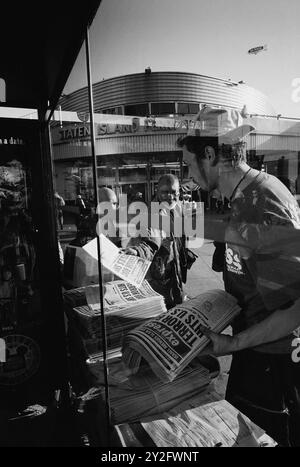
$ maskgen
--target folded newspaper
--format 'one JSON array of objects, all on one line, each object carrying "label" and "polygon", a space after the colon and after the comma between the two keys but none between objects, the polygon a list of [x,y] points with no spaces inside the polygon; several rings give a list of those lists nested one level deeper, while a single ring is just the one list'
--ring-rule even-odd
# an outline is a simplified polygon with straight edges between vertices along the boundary
[{"label": "folded newspaper", "polygon": [[[150,266],[151,262],[142,258],[131,255],[128,255],[124,253],[106,237],[102,234],[99,235],[100,241],[101,262],[104,267],[122,279],[138,287],[142,285],[143,281]],[[97,237],[83,246],[83,250],[93,258],[97,260],[98,256]]]},{"label": "folded newspaper", "polygon": [[134,373],[138,372],[142,357],[146,360],[156,375],[163,381],[172,381],[209,342],[208,338],[201,333],[201,325],[216,332],[222,332],[238,313],[240,309],[235,298],[222,290],[210,290],[169,310],[160,316],[151,320],[128,333],[124,340],[122,352],[124,364]]}]

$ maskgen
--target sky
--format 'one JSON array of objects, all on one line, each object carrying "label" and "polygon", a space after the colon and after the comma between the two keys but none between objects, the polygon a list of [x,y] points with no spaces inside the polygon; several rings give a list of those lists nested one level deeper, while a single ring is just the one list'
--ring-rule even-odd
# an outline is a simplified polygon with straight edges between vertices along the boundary
[{"label": "sky", "polygon": [[[90,30],[91,65],[93,82],[126,74],[143,72],[149,65],[153,71],[181,71],[195,73],[238,81],[243,80],[246,84],[255,88],[267,95],[276,112],[289,117],[300,117],[300,0],[102,0]],[[79,55],[64,91],[67,94],[86,85],[84,48]],[[267,44],[267,50],[251,56],[247,53],[250,48]]]}]

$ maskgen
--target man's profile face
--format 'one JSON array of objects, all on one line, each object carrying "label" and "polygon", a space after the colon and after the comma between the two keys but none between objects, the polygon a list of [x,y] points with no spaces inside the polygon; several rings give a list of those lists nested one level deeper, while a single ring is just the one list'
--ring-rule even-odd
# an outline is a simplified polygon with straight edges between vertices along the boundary
[{"label": "man's profile face", "polygon": [[213,151],[211,147],[207,146],[204,151],[203,157],[200,157],[193,153],[189,152],[186,146],[183,146],[183,161],[187,164],[188,168],[188,177],[190,178],[204,190],[211,191],[217,187],[218,183],[218,169],[212,163],[213,161],[212,157],[214,155],[209,152]]},{"label": "man's profile face", "polygon": [[111,213],[115,212],[117,210],[118,206],[118,200],[116,195],[114,191],[110,189],[100,189],[99,192],[99,203],[97,207],[97,214],[100,215],[104,215],[107,210]]},{"label": "man's profile face", "polygon": [[107,202],[111,204],[113,210],[116,210],[117,208],[118,202],[116,194],[112,191],[110,191],[102,198],[101,199],[102,202]]}]

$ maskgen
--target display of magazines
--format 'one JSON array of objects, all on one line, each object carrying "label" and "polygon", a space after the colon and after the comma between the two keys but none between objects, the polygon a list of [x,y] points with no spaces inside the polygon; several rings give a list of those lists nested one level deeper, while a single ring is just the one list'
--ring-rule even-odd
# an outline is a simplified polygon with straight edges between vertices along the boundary
[{"label": "display of magazines", "polygon": [[[34,298],[36,255],[34,243],[34,232],[31,211],[29,207],[30,191],[28,184],[28,176],[22,153],[23,147],[23,141],[11,138],[3,144],[4,140],[0,138],[0,149],[2,160],[0,167],[0,336],[16,329],[18,325],[30,320],[35,311],[32,305]],[[15,153],[20,155],[20,160],[16,158]]]},{"label": "display of magazines", "polygon": [[[120,280],[109,282],[104,285],[104,307],[107,338],[107,352],[108,358],[116,357],[121,355],[121,349],[126,333],[144,323],[145,321],[160,315],[166,311],[166,309],[163,297],[157,293],[152,289],[147,281],[144,281],[139,288],[127,282]],[[64,292],[64,299],[66,306],[66,310],[70,320],[76,328],[80,336],[87,358],[102,358],[103,342],[99,292],[99,286],[93,285]]]},{"label": "display of magazines", "polygon": [[[217,376],[220,370],[218,360],[214,357],[207,356],[199,358],[195,358],[173,382],[162,382],[152,371],[147,364],[142,365],[137,374],[132,376],[120,359],[110,362],[108,375],[112,420],[114,424],[133,422],[148,419],[159,414],[180,408],[189,407],[188,403],[194,398],[207,389],[213,378]],[[96,358],[88,360],[88,368],[94,386],[81,398],[83,406],[87,401],[99,398],[104,400],[104,389],[105,385],[102,361]]]},{"label": "display of magazines", "polygon": [[173,381],[191,361],[198,354],[206,347],[210,340],[201,332],[201,325],[218,333],[223,331],[231,322],[240,310],[236,299],[229,294],[222,290],[212,290],[201,294],[190,300],[145,323],[127,334],[123,343],[123,361],[132,373],[136,373],[140,366],[142,359],[146,360],[156,375],[163,381]]}]

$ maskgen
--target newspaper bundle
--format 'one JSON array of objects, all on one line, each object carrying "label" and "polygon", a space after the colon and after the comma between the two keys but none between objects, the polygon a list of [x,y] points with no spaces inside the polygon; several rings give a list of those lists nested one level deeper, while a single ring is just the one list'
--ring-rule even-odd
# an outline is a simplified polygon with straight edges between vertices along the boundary
[{"label": "newspaper bundle", "polygon": [[236,315],[240,309],[235,298],[222,290],[210,290],[176,307],[140,326],[127,334],[123,346],[123,360],[125,364],[133,373],[137,372],[142,358],[144,358],[159,378],[164,381],[172,381],[208,343],[209,339],[202,334],[201,325],[216,332],[222,332]]},{"label": "newspaper bundle", "polygon": [[[151,262],[139,257],[122,253],[118,247],[101,233],[99,237],[100,241],[101,262],[104,267],[122,279],[138,287],[142,285],[147,272],[150,266]],[[97,238],[95,238],[83,246],[83,250],[96,260],[98,259]]]},{"label": "newspaper bundle", "polygon": [[[175,411],[180,409],[187,404],[189,408],[189,401],[205,391],[212,379],[218,375],[220,367],[217,359],[210,356],[199,358],[195,358],[173,382],[162,382],[151,370],[148,365],[144,364],[136,375],[131,375],[124,365],[119,359],[109,363],[109,375],[108,375],[110,399],[113,423],[135,422],[148,419],[171,410]],[[96,389],[87,394],[84,399],[98,395],[104,399],[104,391],[105,383],[102,362],[94,358],[89,360],[88,367],[89,372],[92,377],[91,382]]]},{"label": "newspaper bundle", "polygon": [[144,446],[166,448],[225,447],[276,447],[276,442],[271,438],[258,426],[224,399],[218,399],[212,390],[200,395],[201,402],[181,412],[164,414],[154,420],[145,421],[140,424],[121,424],[116,428],[123,446],[130,447]]},{"label": "newspaper bundle", "polygon": [[[120,354],[123,340],[126,333],[144,323],[151,318],[161,315],[166,309],[163,297],[152,289],[148,282],[145,280],[139,288],[125,281],[119,280],[106,283],[103,287],[104,311],[106,323],[108,356],[113,357]],[[103,346],[102,324],[100,307],[99,286],[94,285],[65,292],[64,299],[67,306],[69,318],[75,323],[76,327],[80,334],[88,358],[94,356],[101,359]]]}]

